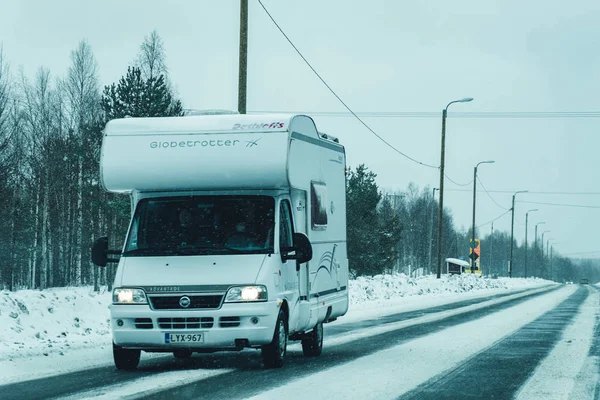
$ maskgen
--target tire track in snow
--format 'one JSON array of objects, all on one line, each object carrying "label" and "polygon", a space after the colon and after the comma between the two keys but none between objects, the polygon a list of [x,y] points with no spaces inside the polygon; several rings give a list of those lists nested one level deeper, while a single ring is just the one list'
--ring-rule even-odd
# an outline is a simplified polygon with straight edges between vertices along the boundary
[{"label": "tire track in snow", "polygon": [[564,330],[574,318],[589,293],[586,288],[580,287],[577,291],[557,306],[484,351],[477,354],[465,362],[446,373],[441,374],[407,393],[401,400],[419,399],[511,399],[531,375],[537,366],[550,352],[562,336]]},{"label": "tire track in snow", "polygon": [[581,306],[579,311],[570,325],[566,327],[559,341],[546,358],[539,364],[530,378],[521,388],[515,399],[524,400],[535,398],[552,399],[592,399],[598,379],[598,371],[597,358],[592,356],[592,347],[598,315],[598,306],[600,298],[598,291],[590,286],[586,287],[590,294]]},{"label": "tire track in snow", "polygon": [[519,290],[506,293],[500,293],[494,295],[447,303],[442,305],[400,312],[374,318],[366,319],[357,322],[345,323],[342,316],[339,324],[325,325],[326,335],[330,336],[353,332],[359,329],[373,327],[410,319],[421,317],[427,315],[479,304],[492,300],[504,298],[510,296],[514,296],[529,292],[544,291],[551,288],[551,286],[544,286],[539,288]]},{"label": "tire track in snow", "polygon": [[[594,400],[600,400],[600,311],[596,319],[596,324],[594,334],[594,338],[589,354],[589,358],[594,361],[597,379],[596,382],[594,394]],[[597,307],[600,309],[600,299]],[[598,290],[600,286],[594,286]]]},{"label": "tire track in snow", "polygon": [[[574,292],[570,287],[555,292],[547,293],[543,295],[470,321],[456,324],[447,328],[393,347],[382,350],[294,381],[266,392],[262,392],[250,399],[259,400],[293,398],[310,388],[310,398],[331,400],[338,399],[394,399],[445,371],[450,371],[464,360],[479,353],[503,338],[557,306]],[[458,395],[452,398],[462,398]]]}]

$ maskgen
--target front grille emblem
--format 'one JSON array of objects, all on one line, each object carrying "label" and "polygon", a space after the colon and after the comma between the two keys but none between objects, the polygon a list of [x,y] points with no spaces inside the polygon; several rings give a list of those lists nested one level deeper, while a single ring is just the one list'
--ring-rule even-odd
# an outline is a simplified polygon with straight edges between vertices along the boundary
[{"label": "front grille emblem", "polygon": [[190,297],[184,296],[179,299],[179,305],[183,308],[188,308],[191,303]]}]

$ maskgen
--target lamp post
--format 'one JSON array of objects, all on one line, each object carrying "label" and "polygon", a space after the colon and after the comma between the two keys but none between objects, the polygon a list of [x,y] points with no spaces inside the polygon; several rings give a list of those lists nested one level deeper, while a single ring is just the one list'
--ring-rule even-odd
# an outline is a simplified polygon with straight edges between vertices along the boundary
[{"label": "lamp post", "polygon": [[440,189],[438,188],[433,188],[433,192],[432,199],[430,228],[429,233],[429,242],[428,263],[428,267],[432,273],[432,266],[431,262],[432,258],[432,241],[434,217],[434,210],[435,192]]},{"label": "lamp post", "polygon": [[552,280],[553,271],[552,270],[552,261],[549,257],[549,242],[553,240],[555,240],[555,238],[549,238],[547,241],[546,252],[547,250],[547,256],[549,264],[549,279]]},{"label": "lamp post", "polygon": [[544,234],[547,233],[551,232],[551,230],[547,230],[543,232],[542,231],[541,248],[541,253],[543,258],[544,252],[544,245],[543,247],[544,239]]},{"label": "lamp post", "polygon": [[[481,164],[491,164],[496,162],[492,160],[482,161],[477,164],[474,168],[473,191],[473,201],[472,224],[472,235],[471,246],[474,255],[474,249],[475,237],[475,233],[476,225],[475,227],[476,205],[476,190],[477,174],[478,166]],[[474,273],[475,261],[472,257],[471,260],[471,273]]]},{"label": "lamp post", "polygon": [[459,103],[471,102],[474,98],[463,98],[463,99],[452,101],[442,110],[442,124],[441,147],[440,177],[440,184],[439,186],[440,192],[438,228],[438,243],[437,278],[441,278],[441,266],[442,262],[441,258],[442,240],[442,233],[443,223],[442,219],[443,215],[443,206],[444,184],[445,149],[445,136],[447,112],[448,107],[452,104]]},{"label": "lamp post", "polygon": [[513,263],[513,252],[514,230],[514,217],[515,199],[516,195],[520,193],[524,193],[529,192],[526,190],[521,190],[523,191],[518,191],[513,194],[512,199],[512,204],[511,211],[512,209],[511,230],[510,255],[509,264],[509,277],[512,277]]},{"label": "lamp post", "polygon": [[550,280],[553,281],[553,248],[555,243],[553,243],[552,247],[551,245],[550,256]]},{"label": "lamp post", "polygon": [[555,240],[555,238],[550,238],[548,239],[547,240],[546,253],[546,257],[549,257],[549,242],[553,240]]},{"label": "lamp post", "polygon": [[540,211],[537,209],[532,209],[526,212],[525,236],[525,276],[523,277],[527,278],[527,265],[528,258],[527,260],[528,246],[528,214],[531,212]]},{"label": "lamp post", "polygon": [[537,245],[538,229],[538,225],[541,225],[546,223],[545,221],[543,222],[538,222],[535,226],[535,236],[534,247],[537,251]]}]

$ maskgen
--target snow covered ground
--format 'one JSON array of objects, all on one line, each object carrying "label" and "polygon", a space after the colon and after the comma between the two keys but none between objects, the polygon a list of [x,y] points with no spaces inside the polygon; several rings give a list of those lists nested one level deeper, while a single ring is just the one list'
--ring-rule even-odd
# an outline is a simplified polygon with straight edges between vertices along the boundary
[{"label": "snow covered ground", "polygon": [[[59,364],[63,371],[76,369],[83,364],[87,368],[112,362],[109,314],[110,293],[104,288],[97,294],[90,287],[48,289],[43,291],[29,290],[14,292],[0,291],[0,370],[11,371],[0,378],[0,384],[19,379],[24,379],[31,374],[58,373]],[[367,318],[375,318],[385,315],[496,294],[555,284],[546,280],[531,278],[527,279],[513,278],[488,279],[469,276],[443,276],[439,280],[432,276],[410,278],[402,274],[358,278],[350,282],[351,305],[348,314],[335,323],[343,324]],[[28,371],[28,365],[35,361],[36,371]]]},{"label": "snow covered ground", "polygon": [[0,291],[0,359],[37,355],[47,355],[51,353],[62,355],[66,352],[76,348],[96,346],[100,343],[105,344],[110,337],[109,312],[110,293],[106,293],[106,287],[100,293],[96,293],[90,287],[54,288],[41,291],[33,290],[25,290],[14,292]]}]

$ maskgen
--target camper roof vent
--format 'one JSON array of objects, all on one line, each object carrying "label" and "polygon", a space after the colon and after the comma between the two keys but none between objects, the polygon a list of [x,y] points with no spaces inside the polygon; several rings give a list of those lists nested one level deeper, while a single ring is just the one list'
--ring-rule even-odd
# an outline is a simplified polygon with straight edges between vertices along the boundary
[{"label": "camper roof vent", "polygon": [[339,143],[339,139],[338,138],[327,134],[323,132],[319,132],[319,137],[323,139],[332,141],[336,143]]}]

